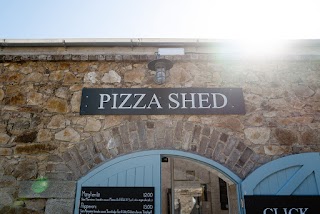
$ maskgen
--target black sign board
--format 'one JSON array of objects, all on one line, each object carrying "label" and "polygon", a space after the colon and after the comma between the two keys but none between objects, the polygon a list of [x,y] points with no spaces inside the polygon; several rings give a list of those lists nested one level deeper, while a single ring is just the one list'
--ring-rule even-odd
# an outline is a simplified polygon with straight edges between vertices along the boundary
[{"label": "black sign board", "polygon": [[320,196],[245,196],[244,198],[245,202],[246,214],[320,214]]},{"label": "black sign board", "polygon": [[108,213],[117,214],[119,213],[124,214],[154,214],[154,187],[81,187],[81,195],[79,207],[79,214],[93,214],[97,213],[104,214]]},{"label": "black sign board", "polygon": [[245,114],[245,107],[242,89],[238,88],[83,88],[80,110],[80,115],[161,115],[184,114],[200,115],[213,114]]}]

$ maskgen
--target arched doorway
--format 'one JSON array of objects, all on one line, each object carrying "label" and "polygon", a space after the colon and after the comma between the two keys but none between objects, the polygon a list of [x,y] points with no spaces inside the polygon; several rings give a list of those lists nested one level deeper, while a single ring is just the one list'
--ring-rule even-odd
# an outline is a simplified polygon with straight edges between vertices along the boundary
[{"label": "arched doorway", "polygon": [[219,213],[223,214],[236,213],[242,213],[239,201],[241,179],[231,171],[217,162],[195,154],[174,150],[152,150],[138,152],[118,157],[107,162],[94,169],[78,181],[75,208],[75,213],[81,213],[80,210],[88,210],[93,203],[82,200],[83,194],[90,193],[85,191],[94,190],[93,187],[104,188],[108,191],[122,191],[124,186],[127,195],[132,191],[134,195],[141,190],[142,191],[149,187],[153,188],[150,193],[154,196],[151,200],[155,201],[148,206],[157,214],[163,213],[167,214],[182,213]]}]

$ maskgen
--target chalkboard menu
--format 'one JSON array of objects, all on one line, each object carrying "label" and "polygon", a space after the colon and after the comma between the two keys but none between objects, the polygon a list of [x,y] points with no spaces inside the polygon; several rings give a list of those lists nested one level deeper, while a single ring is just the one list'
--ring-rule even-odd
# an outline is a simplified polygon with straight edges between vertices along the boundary
[{"label": "chalkboard menu", "polygon": [[154,214],[154,187],[81,187],[81,195],[79,207],[79,214],[97,214],[95,213],[104,214],[121,214]]}]

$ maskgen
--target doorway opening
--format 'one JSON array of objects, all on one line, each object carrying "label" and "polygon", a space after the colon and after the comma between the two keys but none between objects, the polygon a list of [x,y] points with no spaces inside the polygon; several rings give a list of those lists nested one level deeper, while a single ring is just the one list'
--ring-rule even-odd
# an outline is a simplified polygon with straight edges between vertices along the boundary
[{"label": "doorway opening", "polygon": [[[158,214],[207,214],[211,213],[220,214],[236,214],[243,213],[240,203],[240,185],[242,181],[239,177],[227,168],[216,162],[207,158],[191,153],[174,150],[151,150],[133,153],[117,157],[95,168],[77,182],[77,189],[74,214],[79,214],[84,207],[89,203],[83,196],[83,191],[89,189],[98,189],[98,192],[104,192],[108,191],[112,188],[113,192],[118,192],[125,187],[129,187],[132,191],[144,189],[145,187],[152,188],[153,197],[152,200],[153,213]],[[89,211],[99,213],[103,213],[107,205],[99,199],[95,203],[94,209]],[[122,197],[130,199],[129,191],[126,191]],[[143,210],[145,207],[141,204],[139,209]],[[127,208],[126,206],[120,206],[119,209]]]},{"label": "doorway opening", "polygon": [[166,156],[162,156],[161,167],[161,198],[162,214],[209,214],[213,213],[218,214],[235,214],[239,213],[238,200],[237,185],[232,180],[213,168],[197,161],[182,157]]}]

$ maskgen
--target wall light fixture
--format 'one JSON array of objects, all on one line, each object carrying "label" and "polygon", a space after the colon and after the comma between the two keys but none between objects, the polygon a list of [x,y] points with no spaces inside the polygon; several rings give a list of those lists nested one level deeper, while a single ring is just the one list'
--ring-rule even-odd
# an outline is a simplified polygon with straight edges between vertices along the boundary
[{"label": "wall light fixture", "polygon": [[167,59],[157,59],[148,63],[148,69],[151,70],[156,71],[155,77],[154,78],[154,82],[158,84],[162,84],[165,83],[166,77],[170,76],[169,75],[169,71],[173,66],[173,62]]}]

